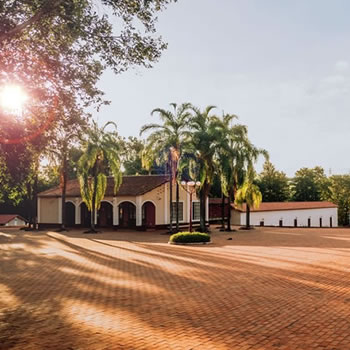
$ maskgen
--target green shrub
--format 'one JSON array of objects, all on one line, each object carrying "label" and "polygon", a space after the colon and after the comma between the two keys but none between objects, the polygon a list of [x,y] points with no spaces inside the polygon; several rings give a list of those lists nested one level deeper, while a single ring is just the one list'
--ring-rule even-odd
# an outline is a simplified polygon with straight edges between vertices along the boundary
[{"label": "green shrub", "polygon": [[193,232],[194,233],[188,232],[179,232],[170,236],[170,242],[179,243],[197,243],[210,242],[210,235],[206,234],[207,233]]}]

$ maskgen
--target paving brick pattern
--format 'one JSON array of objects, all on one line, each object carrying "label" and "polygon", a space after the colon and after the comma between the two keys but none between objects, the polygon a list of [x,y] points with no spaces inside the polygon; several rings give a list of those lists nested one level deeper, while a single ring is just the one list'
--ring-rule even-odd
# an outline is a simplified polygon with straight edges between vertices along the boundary
[{"label": "paving brick pattern", "polygon": [[263,228],[252,231],[238,231],[230,234],[214,232],[212,246],[174,246],[166,244],[168,237],[157,232],[108,232],[95,235],[85,235],[80,231],[72,231],[63,234],[54,232],[27,233],[8,229],[0,230],[0,349],[32,350],[63,349],[67,350],[122,349],[183,349],[300,350],[350,350],[350,229],[295,229]]}]

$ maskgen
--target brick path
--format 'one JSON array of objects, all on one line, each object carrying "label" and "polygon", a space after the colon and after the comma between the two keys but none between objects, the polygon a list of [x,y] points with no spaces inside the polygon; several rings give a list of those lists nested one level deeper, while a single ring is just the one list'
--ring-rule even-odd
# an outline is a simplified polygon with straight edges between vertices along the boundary
[{"label": "brick path", "polygon": [[170,246],[166,244],[168,237],[155,232],[139,233],[112,232],[86,236],[76,230],[63,234],[51,232],[27,233],[4,229],[0,232],[0,349],[51,349],[76,350],[109,349],[197,349],[220,349],[341,350],[350,350],[350,229],[291,229],[265,228],[248,232],[241,231],[230,234],[214,233],[212,246]]}]

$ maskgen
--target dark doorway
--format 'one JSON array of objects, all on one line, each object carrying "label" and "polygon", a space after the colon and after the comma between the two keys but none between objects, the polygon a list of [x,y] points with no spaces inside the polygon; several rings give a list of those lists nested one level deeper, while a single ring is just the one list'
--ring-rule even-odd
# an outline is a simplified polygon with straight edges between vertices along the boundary
[{"label": "dark doorway", "polygon": [[330,217],[330,227],[333,227],[332,217]]},{"label": "dark doorway", "polygon": [[67,227],[71,227],[75,225],[75,206],[74,204],[70,202],[66,202],[65,204],[66,216],[66,225]]},{"label": "dark doorway", "polygon": [[283,227],[283,221],[281,218],[279,221],[279,226],[282,227]]},{"label": "dark doorway", "polygon": [[98,225],[101,227],[109,227],[113,226],[113,206],[108,202],[102,201],[101,204],[98,214]]},{"label": "dark doorway", "polygon": [[142,207],[142,226],[144,226],[146,228],[155,228],[155,220],[156,210],[155,205],[151,202],[145,202]]},{"label": "dark doorway", "polygon": [[264,221],[262,221],[264,220],[260,221],[260,226],[264,226]]},{"label": "dark doorway", "polygon": [[135,228],[136,226],[136,207],[133,203],[129,202],[124,202],[119,205],[119,226],[123,228]]},{"label": "dark doorway", "polygon": [[320,227],[322,227],[322,218],[320,218],[319,222],[320,220]]},{"label": "dark doorway", "polygon": [[308,227],[311,227],[311,218],[308,218]]},{"label": "dark doorway", "polygon": [[294,227],[297,227],[297,219],[294,219]]},{"label": "dark doorway", "polygon": [[84,227],[90,227],[91,223],[91,213],[90,210],[89,212],[85,203],[81,203],[81,225]]}]

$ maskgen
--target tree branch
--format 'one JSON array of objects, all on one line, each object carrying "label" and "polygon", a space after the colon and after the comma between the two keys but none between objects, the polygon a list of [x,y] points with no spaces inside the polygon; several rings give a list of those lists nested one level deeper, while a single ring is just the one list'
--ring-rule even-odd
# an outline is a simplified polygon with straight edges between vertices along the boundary
[{"label": "tree branch", "polygon": [[20,33],[24,31],[25,29],[41,19],[44,15],[54,11],[64,0],[47,0],[47,2],[30,18],[24,22],[15,26],[15,27],[6,32],[2,33],[0,33],[0,43],[11,38]]}]

